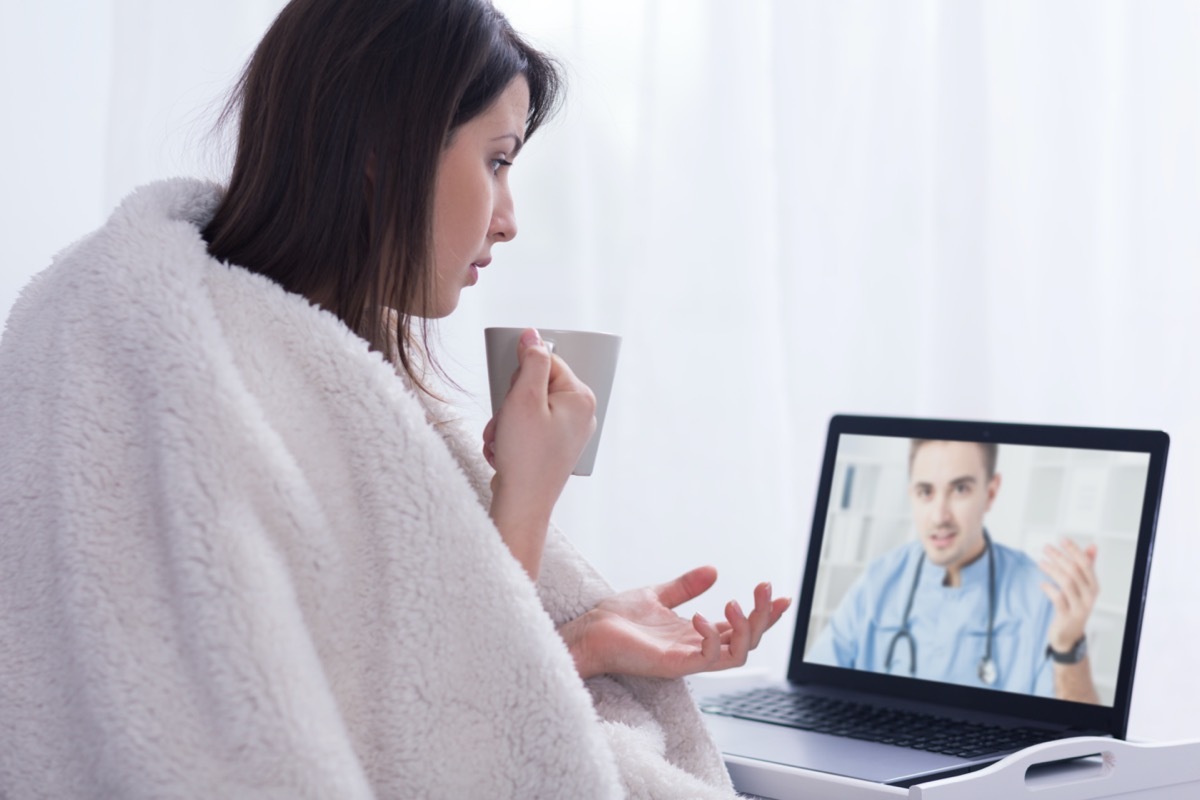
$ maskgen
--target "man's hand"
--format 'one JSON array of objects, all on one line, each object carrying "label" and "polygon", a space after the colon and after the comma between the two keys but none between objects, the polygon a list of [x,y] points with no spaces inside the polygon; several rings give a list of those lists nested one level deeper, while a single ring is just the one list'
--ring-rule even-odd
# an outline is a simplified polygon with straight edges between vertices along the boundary
[{"label": "man's hand", "polygon": [[748,653],[757,646],[764,632],[776,623],[791,602],[788,598],[772,599],[770,584],[759,584],[754,591],[755,606],[747,616],[736,601],[730,601],[725,608],[726,621],[713,624],[698,613],[688,620],[678,616],[671,609],[706,592],[716,580],[716,569],[707,566],[698,568],[664,584],[622,592],[604,600],[590,611],[560,627],[559,632],[570,649],[580,675],[585,678],[604,673],[673,678],[700,672],[725,669],[745,664]]},{"label": "man's hand", "polygon": [[1047,545],[1039,566],[1055,583],[1044,583],[1040,586],[1054,605],[1055,611],[1048,630],[1048,644],[1057,652],[1064,653],[1070,650],[1084,634],[1087,621],[1095,604],[1099,589],[1095,566],[1097,547],[1093,544],[1084,549],[1071,540],[1064,538],[1060,546]]}]

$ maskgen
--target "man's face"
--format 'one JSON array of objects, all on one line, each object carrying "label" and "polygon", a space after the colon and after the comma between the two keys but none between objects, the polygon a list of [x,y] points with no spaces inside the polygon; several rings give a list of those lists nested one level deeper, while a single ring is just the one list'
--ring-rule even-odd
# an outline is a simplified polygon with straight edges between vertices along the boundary
[{"label": "man's face", "polygon": [[929,441],[920,445],[913,456],[910,471],[910,492],[915,526],[929,560],[934,564],[947,569],[956,581],[959,569],[981,555],[984,549],[983,526],[984,515],[990,509],[1000,485],[1000,474],[987,478],[983,448],[971,442]]}]

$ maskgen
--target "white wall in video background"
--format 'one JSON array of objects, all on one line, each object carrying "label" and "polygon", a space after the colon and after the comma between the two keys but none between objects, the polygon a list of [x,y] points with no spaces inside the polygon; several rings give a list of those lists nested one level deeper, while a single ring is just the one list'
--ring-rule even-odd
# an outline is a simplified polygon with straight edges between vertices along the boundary
[{"label": "white wall in video background", "polygon": [[[1044,545],[1069,537],[1082,546],[1097,544],[1097,571],[1101,589],[1087,631],[1095,681],[1103,705],[1113,700],[1149,460],[1147,454],[1000,444],[997,466],[1002,485],[984,524],[994,541],[1025,551],[1039,561]],[[810,647],[848,588],[870,561],[915,537],[908,488],[909,439],[853,435],[840,438],[808,643]]]}]

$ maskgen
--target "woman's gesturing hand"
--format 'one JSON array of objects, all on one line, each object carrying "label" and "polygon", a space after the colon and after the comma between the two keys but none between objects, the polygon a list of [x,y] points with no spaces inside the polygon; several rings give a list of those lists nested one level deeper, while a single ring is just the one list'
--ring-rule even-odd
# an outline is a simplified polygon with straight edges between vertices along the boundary
[{"label": "woman's gesturing hand", "polygon": [[604,673],[673,678],[700,672],[720,670],[743,665],[750,651],[757,647],[763,633],[775,624],[790,604],[789,598],[772,598],[770,584],[760,583],[754,591],[754,606],[748,616],[735,600],[725,606],[725,621],[713,624],[698,613],[689,619],[678,616],[671,609],[706,592],[715,582],[717,574],[713,567],[705,566],[693,570],[667,583],[623,592],[603,600],[593,609],[560,627],[559,632],[568,646],[581,676],[585,678]]},{"label": "woman's gesturing hand", "polygon": [[484,429],[484,455],[496,471],[492,484],[491,516],[507,545],[532,578],[536,579],[550,514],[569,476],[596,427],[596,400],[590,389],[577,378],[563,360],[551,354],[535,329],[524,331],[518,345],[518,368],[502,407]]}]

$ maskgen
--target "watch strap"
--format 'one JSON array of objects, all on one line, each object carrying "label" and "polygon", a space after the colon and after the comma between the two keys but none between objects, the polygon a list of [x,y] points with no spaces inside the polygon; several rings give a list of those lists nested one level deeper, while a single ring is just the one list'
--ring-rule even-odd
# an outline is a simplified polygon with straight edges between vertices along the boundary
[{"label": "watch strap", "polygon": [[1056,651],[1048,644],[1046,648],[1046,655],[1056,663],[1063,664],[1078,664],[1087,654],[1087,649],[1086,636],[1081,636],[1079,640],[1066,652],[1060,652]]}]

